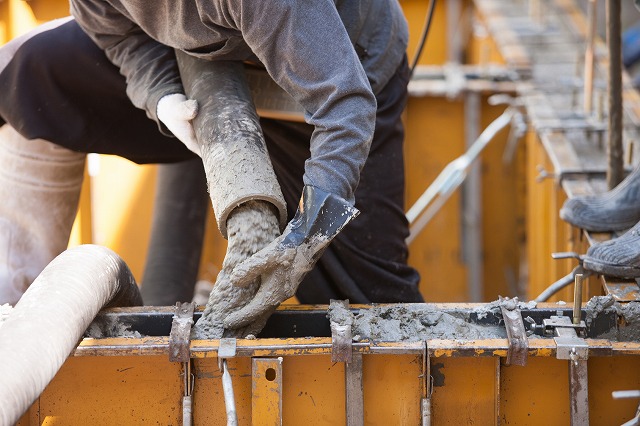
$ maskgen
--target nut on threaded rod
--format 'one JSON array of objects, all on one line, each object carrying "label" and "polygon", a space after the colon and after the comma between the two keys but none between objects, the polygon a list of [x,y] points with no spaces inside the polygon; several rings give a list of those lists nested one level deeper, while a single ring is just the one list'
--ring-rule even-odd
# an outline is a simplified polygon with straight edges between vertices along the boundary
[{"label": "nut on threaded rod", "polygon": [[575,274],[574,294],[573,317],[573,325],[579,325],[581,320],[581,314],[582,292],[583,282],[584,278],[583,274]]}]

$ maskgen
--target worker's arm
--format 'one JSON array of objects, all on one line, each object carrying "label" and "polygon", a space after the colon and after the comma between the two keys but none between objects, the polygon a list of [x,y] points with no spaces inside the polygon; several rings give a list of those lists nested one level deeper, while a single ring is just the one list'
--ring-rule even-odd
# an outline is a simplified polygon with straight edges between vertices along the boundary
[{"label": "worker's arm", "polygon": [[[243,286],[260,276],[261,286],[253,300],[244,308],[225,318],[225,326],[232,329],[244,326],[272,311],[282,302],[294,294],[303,278],[312,268],[324,250],[345,225],[358,214],[353,206],[355,189],[358,183],[360,172],[368,155],[375,124],[376,102],[367,78],[332,0],[320,0],[307,4],[299,2],[252,0],[244,0],[241,12],[233,15],[234,23],[240,28],[247,43],[265,66],[274,80],[294,97],[306,109],[306,121],[316,127],[311,139],[311,156],[305,165],[304,183],[305,187],[296,216],[288,225],[281,237],[236,267],[228,278],[236,285]],[[228,0],[227,9],[238,11],[232,6],[239,0]],[[269,25],[255,25],[256,22],[269,22]]]},{"label": "worker's arm", "polygon": [[162,133],[168,134],[160,124],[164,124],[171,132],[191,150],[199,155],[199,151],[190,121],[197,113],[197,103],[186,99],[180,77],[173,49],[152,39],[123,13],[104,1],[99,2],[78,0],[71,2],[71,11],[82,28],[105,53],[111,62],[118,66],[127,83],[127,95],[135,106],[146,111],[148,116],[157,122]]},{"label": "worker's arm", "polygon": [[336,195],[353,204],[360,173],[368,155],[374,129],[376,110],[376,100],[371,90],[368,79],[332,0],[297,1],[249,0],[224,0],[229,17],[228,24],[239,28],[247,44],[265,66],[273,79],[299,102],[306,110],[306,121],[315,127],[311,140],[311,156],[305,165],[304,183]]}]

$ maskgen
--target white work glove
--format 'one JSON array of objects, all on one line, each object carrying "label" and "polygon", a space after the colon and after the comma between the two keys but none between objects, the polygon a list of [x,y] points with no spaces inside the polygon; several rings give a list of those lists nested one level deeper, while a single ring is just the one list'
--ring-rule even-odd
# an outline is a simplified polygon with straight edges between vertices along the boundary
[{"label": "white work glove", "polygon": [[157,117],[173,134],[179,140],[190,150],[201,157],[201,150],[196,138],[192,123],[190,122],[197,116],[198,110],[198,105],[197,101],[188,99],[184,94],[178,93],[163,96],[158,102],[157,107]]}]

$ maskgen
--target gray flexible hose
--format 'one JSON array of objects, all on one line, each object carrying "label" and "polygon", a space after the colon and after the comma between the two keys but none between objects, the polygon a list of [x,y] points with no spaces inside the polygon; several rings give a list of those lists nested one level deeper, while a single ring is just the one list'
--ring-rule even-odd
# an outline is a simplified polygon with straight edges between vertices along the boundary
[{"label": "gray flexible hose", "polygon": [[83,334],[100,309],[111,306],[132,306],[141,304],[141,298],[134,278],[125,262],[115,253],[108,248],[94,245],[83,245],[63,252],[46,267],[24,294],[0,329],[0,424],[5,425],[15,424],[37,398],[53,378],[77,345]]},{"label": "gray flexible hose", "polygon": [[223,237],[227,238],[227,219],[232,210],[246,201],[261,200],[271,203],[278,210],[281,229],[286,225],[287,217],[286,204],[269,156],[258,116],[254,106],[242,63],[230,61],[211,61],[200,59],[176,50],[176,56],[185,93],[191,99],[198,100],[198,114],[193,121],[194,131],[202,152],[202,158],[216,222]]}]

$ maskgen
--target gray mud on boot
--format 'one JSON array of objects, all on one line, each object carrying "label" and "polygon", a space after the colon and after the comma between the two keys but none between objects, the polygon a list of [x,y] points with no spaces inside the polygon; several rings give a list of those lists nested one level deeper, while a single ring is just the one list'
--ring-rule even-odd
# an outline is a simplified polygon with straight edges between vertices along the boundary
[{"label": "gray mud on boot", "polygon": [[594,232],[605,232],[620,231],[631,228],[640,220],[640,167],[636,167],[620,184],[610,191],[592,195],[578,196],[567,200],[560,211],[560,217],[565,221],[579,228]]},{"label": "gray mud on boot", "polygon": [[583,260],[583,267],[588,270],[593,271],[599,274],[614,277],[631,279],[640,277],[640,221],[631,229],[621,236],[604,242],[595,244],[589,248]]}]

